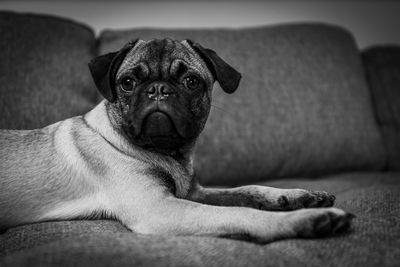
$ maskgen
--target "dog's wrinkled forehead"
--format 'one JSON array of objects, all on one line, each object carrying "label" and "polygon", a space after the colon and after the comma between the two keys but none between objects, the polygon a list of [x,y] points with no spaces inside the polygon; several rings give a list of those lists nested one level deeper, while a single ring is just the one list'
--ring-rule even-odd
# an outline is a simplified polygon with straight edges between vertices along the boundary
[{"label": "dog's wrinkled forehead", "polygon": [[186,40],[180,42],[170,39],[155,39],[147,41],[138,40],[134,47],[127,54],[119,68],[116,76],[117,80],[122,75],[134,67],[140,65],[148,69],[150,76],[160,75],[167,78],[171,71],[171,67],[183,63],[193,71],[202,76],[204,80],[212,81],[213,77],[205,62],[201,58],[191,47]]}]

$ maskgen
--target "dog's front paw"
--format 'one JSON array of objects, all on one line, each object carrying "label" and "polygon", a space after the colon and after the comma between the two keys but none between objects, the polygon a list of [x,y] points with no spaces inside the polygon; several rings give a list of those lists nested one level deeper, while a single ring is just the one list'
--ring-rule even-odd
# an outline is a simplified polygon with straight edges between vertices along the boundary
[{"label": "dog's front paw", "polygon": [[278,205],[281,210],[292,210],[304,208],[325,207],[329,207],[333,206],[335,200],[335,196],[324,191],[311,191],[300,189],[287,189],[289,190],[284,190],[282,195],[277,198]]},{"label": "dog's front paw", "polygon": [[297,236],[310,238],[317,237],[325,237],[331,235],[343,233],[349,230],[351,226],[351,222],[355,216],[340,209],[334,208],[328,208],[324,209],[307,209],[299,211],[300,213],[293,216],[299,216],[296,218],[294,218],[295,224],[294,228]]}]

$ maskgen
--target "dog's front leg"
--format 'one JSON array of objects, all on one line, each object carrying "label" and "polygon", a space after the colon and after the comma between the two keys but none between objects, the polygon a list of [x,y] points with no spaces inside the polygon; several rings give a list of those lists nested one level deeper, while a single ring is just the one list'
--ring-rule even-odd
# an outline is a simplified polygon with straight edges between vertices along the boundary
[{"label": "dog's front leg", "polygon": [[132,217],[119,218],[131,229],[136,232],[144,234],[189,235],[221,236],[240,235],[247,235],[259,241],[264,243],[279,239],[297,237],[313,237],[324,236],[344,230],[349,227],[352,216],[339,209],[333,208],[304,209],[295,211],[285,212],[271,212],[242,207],[225,207],[211,206],[173,197],[172,195],[167,197],[153,199],[154,202],[146,204],[147,209],[142,209],[140,214],[136,214]]},{"label": "dog's front leg", "polygon": [[331,207],[334,203],[335,197],[327,192],[321,191],[312,191],[301,189],[282,189],[270,187],[253,185],[239,187],[227,189],[221,188],[206,188],[196,184],[187,199],[206,204],[224,206],[242,206],[265,210],[293,210],[302,208],[323,207]]}]

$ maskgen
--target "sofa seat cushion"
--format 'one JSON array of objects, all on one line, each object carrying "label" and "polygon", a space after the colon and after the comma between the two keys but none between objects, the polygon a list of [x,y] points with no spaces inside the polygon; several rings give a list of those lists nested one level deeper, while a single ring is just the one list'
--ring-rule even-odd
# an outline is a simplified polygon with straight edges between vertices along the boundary
[{"label": "sofa seat cushion", "polygon": [[96,100],[97,92],[92,81],[87,65],[88,61],[94,56],[95,48],[95,39],[94,32],[88,27],[69,20],[46,16],[8,12],[2,11],[0,17],[0,129],[30,129],[42,127],[63,119],[87,112],[94,106]]},{"label": "sofa seat cushion", "polygon": [[214,50],[223,58],[242,73],[243,79],[238,91],[231,95],[226,94],[216,85],[210,117],[197,146],[195,165],[196,172],[203,183],[224,185],[254,182],[281,177],[306,176],[317,176],[341,171],[368,170],[380,170],[386,162],[386,156],[379,131],[374,117],[370,93],[366,82],[358,49],[350,33],[339,27],[320,24],[289,24],[283,25],[233,30],[220,29],[196,30],[191,29],[183,30],[139,29],[104,31],[99,38],[99,49],[101,54],[120,49],[127,42],[136,38],[147,39],[169,37],[180,40],[188,38]]},{"label": "sofa seat cushion", "polygon": [[395,266],[400,260],[400,173],[354,173],[325,177],[319,180],[305,179],[289,179],[264,183],[266,185],[288,188],[298,187],[316,190],[325,190],[335,193],[337,198],[336,206],[355,213],[354,227],[348,234],[324,239],[293,239],[278,241],[265,245],[260,245],[248,242],[221,238],[182,236],[141,235],[130,232],[118,222],[110,221],[71,221],[47,222],[16,227],[8,230],[0,236],[0,266],[180,266],[363,266]]}]

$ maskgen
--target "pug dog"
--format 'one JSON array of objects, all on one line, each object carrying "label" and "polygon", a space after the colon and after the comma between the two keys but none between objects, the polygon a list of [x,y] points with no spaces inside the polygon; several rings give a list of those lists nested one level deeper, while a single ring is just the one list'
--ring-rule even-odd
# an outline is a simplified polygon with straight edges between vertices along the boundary
[{"label": "pug dog", "polygon": [[345,231],[350,227],[353,215],[337,208],[333,208],[334,196],[325,192],[299,189],[282,189],[251,185],[228,189],[201,187],[195,177],[193,166],[193,152],[197,138],[203,129],[210,111],[213,84],[216,80],[226,93],[233,93],[238,87],[241,75],[215,52],[189,40],[154,39],[149,41],[139,40],[129,42],[121,50],[96,57],[88,64],[94,81],[104,100],[86,114],[61,121],[40,129],[30,130],[0,130],[0,227],[4,229],[19,225],[45,221],[93,218],[108,218],[117,220],[131,230],[141,234],[228,236],[246,236],[263,243],[285,238],[302,237],[308,238],[325,236]]}]

